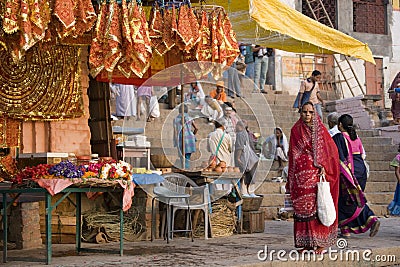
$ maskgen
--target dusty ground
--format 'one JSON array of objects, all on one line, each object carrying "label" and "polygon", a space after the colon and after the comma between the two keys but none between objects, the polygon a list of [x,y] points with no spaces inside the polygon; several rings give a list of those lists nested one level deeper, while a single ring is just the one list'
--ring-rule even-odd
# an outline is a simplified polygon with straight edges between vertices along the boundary
[{"label": "dusty ground", "polygon": [[[168,244],[163,240],[139,242],[124,242],[124,256],[118,256],[119,243],[110,243],[103,245],[99,245],[83,243],[83,248],[93,248],[107,250],[107,252],[90,253],[86,252],[76,255],[74,244],[62,245],[54,245],[53,250],[52,266],[175,266],[300,266],[392,266],[400,266],[400,218],[382,218],[380,231],[375,238],[369,238],[368,233],[352,237],[347,240],[347,250],[363,251],[369,248],[372,252],[371,256],[375,261],[368,262],[362,259],[358,261],[347,260],[343,257],[342,261],[330,259],[327,255],[322,262],[307,261],[293,262],[279,261],[275,252],[273,262],[269,259],[263,260],[258,259],[258,253],[261,257],[265,254],[259,252],[267,248],[270,253],[272,249],[285,251],[288,259],[288,254],[293,248],[293,223],[285,221],[266,221],[265,233],[236,235],[229,237],[208,239],[198,238],[192,243],[188,238],[176,238]],[[41,249],[29,250],[10,250],[8,254],[8,263],[0,265],[5,266],[43,266],[45,259],[45,247]],[[396,262],[377,262],[374,257],[378,255],[387,257],[391,255],[396,257]],[[331,249],[337,249],[336,245]],[[335,255],[340,256],[339,252]]]}]

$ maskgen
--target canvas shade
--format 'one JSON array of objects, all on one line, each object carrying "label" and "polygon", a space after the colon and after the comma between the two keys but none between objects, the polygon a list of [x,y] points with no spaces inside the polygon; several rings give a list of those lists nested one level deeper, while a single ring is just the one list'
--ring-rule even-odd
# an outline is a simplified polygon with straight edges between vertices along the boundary
[{"label": "canvas shade", "polygon": [[334,54],[336,53],[361,59],[375,64],[372,53],[367,44],[363,43],[348,35],[339,31],[324,25],[302,14],[296,10],[277,0],[258,0],[240,1],[216,0],[214,4],[223,6],[227,10],[238,40],[245,43],[253,43],[290,52],[301,53]]}]

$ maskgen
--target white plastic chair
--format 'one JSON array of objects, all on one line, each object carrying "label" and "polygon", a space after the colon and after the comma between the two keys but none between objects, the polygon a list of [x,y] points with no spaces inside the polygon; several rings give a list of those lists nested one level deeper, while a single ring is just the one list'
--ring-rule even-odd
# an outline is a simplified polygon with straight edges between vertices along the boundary
[{"label": "white plastic chair", "polygon": [[[162,228],[162,236],[164,236],[165,222],[166,220],[167,228],[167,243],[171,237],[171,240],[174,232],[191,232],[193,239],[191,215],[191,210],[203,210],[204,214],[205,230],[205,239],[208,239],[209,225],[211,230],[211,226],[209,214],[209,208],[208,204],[210,200],[208,185],[204,186],[199,186],[189,178],[184,175],[177,173],[169,173],[163,175],[165,180],[161,185],[154,188],[155,198],[153,199],[152,212],[153,217],[153,212],[154,200],[157,199],[167,204],[167,214],[162,221],[161,230]],[[176,211],[180,209],[188,209],[186,224],[186,230],[174,230],[174,219]],[[153,230],[153,218],[152,220],[152,232]],[[151,236],[153,240],[153,234]]]}]

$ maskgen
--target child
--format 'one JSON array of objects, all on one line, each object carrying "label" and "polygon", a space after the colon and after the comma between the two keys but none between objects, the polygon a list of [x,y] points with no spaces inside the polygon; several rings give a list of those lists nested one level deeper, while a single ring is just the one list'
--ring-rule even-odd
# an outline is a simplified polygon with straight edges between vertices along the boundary
[{"label": "child", "polygon": [[400,214],[400,143],[398,149],[399,155],[398,153],[389,165],[395,167],[395,173],[397,180],[397,185],[393,201],[389,204],[388,209],[391,215],[395,215],[399,216]]}]

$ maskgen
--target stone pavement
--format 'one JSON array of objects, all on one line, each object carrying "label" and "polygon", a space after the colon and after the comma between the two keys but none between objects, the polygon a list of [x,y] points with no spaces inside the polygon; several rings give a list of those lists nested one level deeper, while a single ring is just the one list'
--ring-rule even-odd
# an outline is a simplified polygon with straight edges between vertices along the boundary
[{"label": "stone pavement", "polygon": [[[347,248],[339,251],[337,246],[333,247],[337,252],[331,250],[330,256],[326,254],[322,261],[314,260],[313,256],[305,255],[305,261],[282,261],[290,257],[295,260],[297,252],[289,252],[293,249],[293,221],[265,221],[265,233],[235,235],[230,237],[208,239],[196,238],[193,243],[187,238],[175,238],[168,244],[163,240],[135,242],[124,242],[124,256],[107,253],[90,253],[84,252],[79,255],[75,253],[73,244],[62,245],[58,244],[53,246],[53,253],[52,266],[178,266],[307,266],[400,266],[400,218],[392,217],[388,218],[381,218],[381,225],[379,233],[374,238],[370,238],[367,233],[360,235],[354,236],[346,240],[341,240],[340,246],[347,241]],[[9,262],[5,264],[0,262],[0,266],[44,266],[45,250],[44,248],[31,250],[9,250]],[[118,253],[119,243],[109,243],[104,245],[83,243],[81,247],[102,249]],[[263,260],[257,259],[265,257],[265,253],[259,253],[268,248],[268,253],[273,255],[273,261],[268,257]],[[281,260],[278,259],[277,252],[272,251],[284,250],[281,254]],[[393,261],[391,262],[378,262],[379,259]],[[358,254],[361,260],[354,260]],[[363,252],[365,259],[371,259],[371,261],[363,260]]]}]

